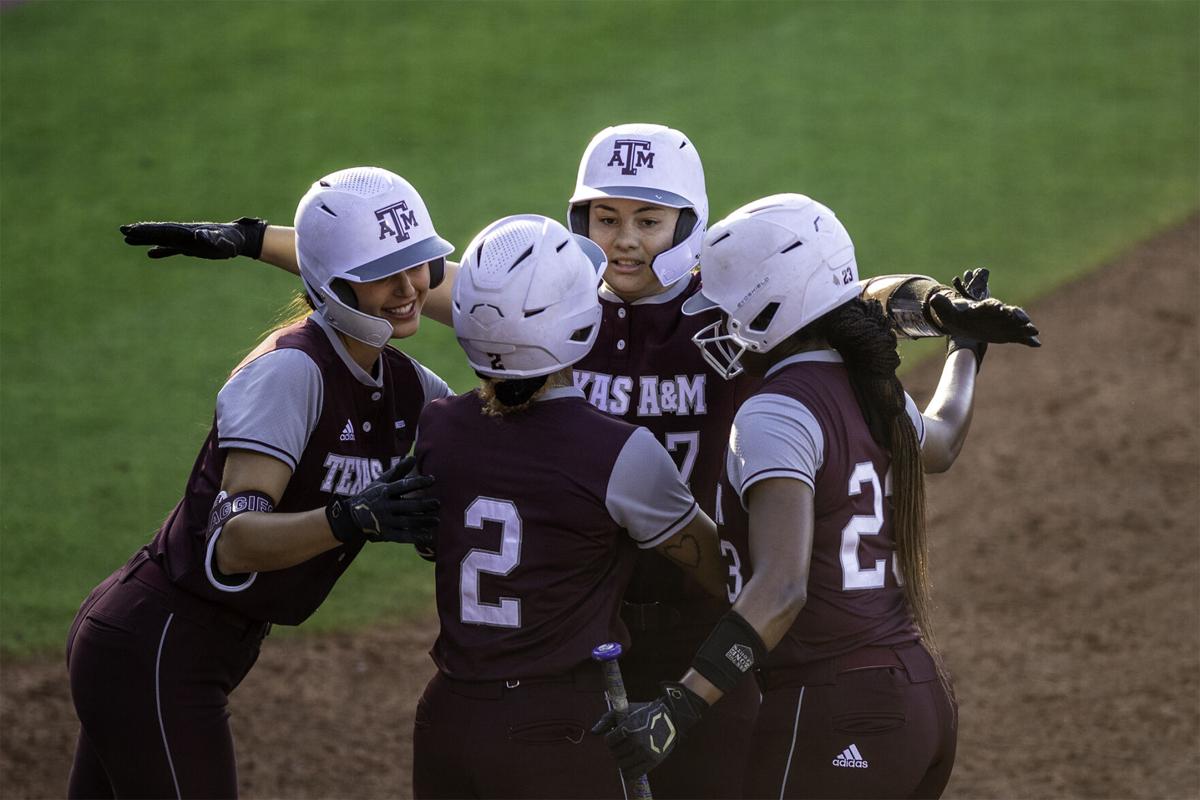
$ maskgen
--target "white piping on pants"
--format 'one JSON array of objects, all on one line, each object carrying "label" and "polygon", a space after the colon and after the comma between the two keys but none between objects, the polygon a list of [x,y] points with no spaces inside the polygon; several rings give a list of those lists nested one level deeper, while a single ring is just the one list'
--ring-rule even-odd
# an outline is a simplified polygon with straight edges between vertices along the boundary
[{"label": "white piping on pants", "polygon": [[173,612],[168,616],[163,628],[156,657],[155,672],[155,695],[157,715],[165,751],[173,782],[175,788],[176,798],[182,798],[173,764],[162,715],[160,684],[160,669],[161,657],[167,633],[174,616]]},{"label": "white piping on pants", "polygon": [[802,686],[797,703],[793,734],[779,794],[780,800],[784,799],[788,776],[797,738],[799,717],[805,690]]}]

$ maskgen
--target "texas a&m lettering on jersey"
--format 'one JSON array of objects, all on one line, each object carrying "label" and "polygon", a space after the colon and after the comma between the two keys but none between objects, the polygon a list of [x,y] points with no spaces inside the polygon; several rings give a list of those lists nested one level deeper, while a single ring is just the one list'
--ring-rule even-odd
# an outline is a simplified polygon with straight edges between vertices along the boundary
[{"label": "texas a&m lettering on jersey", "polygon": [[401,460],[399,456],[393,456],[384,467],[384,460],[348,454],[339,454],[331,452],[326,455],[323,465],[326,469],[325,476],[321,484],[320,491],[335,495],[349,496],[361,493],[368,485]]},{"label": "texas a&m lettering on jersey", "polygon": [[598,409],[615,416],[656,417],[666,414],[687,415],[701,415],[707,413],[706,387],[708,374],[677,375],[665,378],[657,375],[613,375],[581,369],[574,371],[575,386],[583,391],[589,402]]}]

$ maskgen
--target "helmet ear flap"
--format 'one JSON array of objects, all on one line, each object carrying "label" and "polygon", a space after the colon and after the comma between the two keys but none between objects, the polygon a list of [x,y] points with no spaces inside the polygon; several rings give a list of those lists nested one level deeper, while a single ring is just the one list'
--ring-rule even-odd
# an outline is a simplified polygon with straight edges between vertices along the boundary
[{"label": "helmet ear flap", "polygon": [[432,289],[441,284],[444,278],[445,270],[445,257],[439,257],[428,262],[429,266],[429,288]]},{"label": "helmet ear flap", "polygon": [[359,310],[359,306],[357,296],[347,280],[337,278],[330,282],[330,289],[342,303],[354,310]]},{"label": "helmet ear flap", "polygon": [[570,232],[587,237],[589,233],[590,201],[573,205],[569,209],[569,219],[568,217],[569,228]]},{"label": "helmet ear flap", "polygon": [[672,247],[677,246],[686,240],[691,234],[698,220],[698,216],[694,209],[690,208],[680,208],[678,217],[674,232]]}]

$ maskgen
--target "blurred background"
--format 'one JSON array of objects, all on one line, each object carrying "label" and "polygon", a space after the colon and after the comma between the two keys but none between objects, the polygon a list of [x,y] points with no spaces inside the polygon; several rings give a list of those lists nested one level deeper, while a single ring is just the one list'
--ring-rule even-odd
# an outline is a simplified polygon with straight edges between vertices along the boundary
[{"label": "blurred background", "polygon": [[[1194,2],[1133,3],[416,2],[45,2],[4,3],[0,22],[0,650],[8,657],[55,653],[85,592],[147,540],[177,499],[211,420],[215,393],[298,288],[298,280],[257,262],[152,261],[120,241],[119,224],[145,219],[226,220],[246,214],[289,225],[299,198],[315,179],[335,169],[372,163],[401,173],[422,192],[441,234],[461,247],[487,222],[510,213],[535,212],[563,218],[582,150],[596,130],[620,122],[660,122],[686,131],[705,160],[712,221],[759,195],[804,192],[835,208],[855,239],[863,275],[915,271],[947,280],[967,266],[990,266],[996,295],[1026,303],[1199,208],[1200,7]],[[393,547],[358,561],[305,631],[337,628],[432,609],[427,566]],[[449,330],[429,321],[403,348],[463,390],[474,381]]]}]

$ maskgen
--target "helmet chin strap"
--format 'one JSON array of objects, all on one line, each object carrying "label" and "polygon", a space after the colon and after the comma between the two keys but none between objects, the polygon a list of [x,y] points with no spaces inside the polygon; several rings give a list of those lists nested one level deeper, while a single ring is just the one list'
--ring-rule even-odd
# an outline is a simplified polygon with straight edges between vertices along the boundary
[{"label": "helmet chin strap", "polygon": [[392,338],[393,326],[388,320],[370,315],[358,310],[357,297],[348,281],[336,279],[331,282],[326,291],[321,292],[325,301],[318,311],[335,329],[359,341],[374,347],[382,348]]}]

